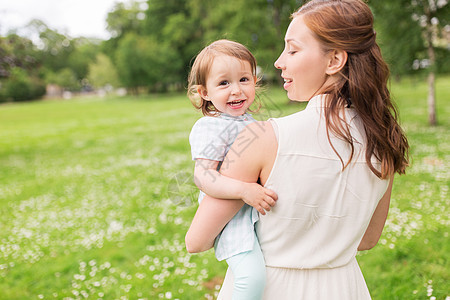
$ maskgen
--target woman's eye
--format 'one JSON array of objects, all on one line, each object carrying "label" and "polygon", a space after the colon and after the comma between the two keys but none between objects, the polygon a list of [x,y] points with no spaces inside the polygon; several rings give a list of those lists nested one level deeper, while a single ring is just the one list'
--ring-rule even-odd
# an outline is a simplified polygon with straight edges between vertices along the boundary
[{"label": "woman's eye", "polygon": [[294,54],[298,51],[293,50],[287,52],[289,53],[287,54],[292,55]]}]

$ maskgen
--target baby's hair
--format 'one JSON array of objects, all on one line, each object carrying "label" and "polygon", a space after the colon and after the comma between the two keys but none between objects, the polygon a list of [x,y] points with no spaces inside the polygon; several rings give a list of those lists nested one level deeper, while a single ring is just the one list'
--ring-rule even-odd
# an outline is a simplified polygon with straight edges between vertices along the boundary
[{"label": "baby's hair", "polygon": [[206,81],[209,75],[210,69],[213,62],[216,57],[222,55],[227,55],[249,63],[250,64],[253,76],[257,76],[257,65],[256,60],[252,53],[242,44],[230,40],[222,39],[214,42],[204,48],[196,57],[191,69],[188,79],[188,91],[187,93],[194,107],[202,111],[203,115],[207,116],[211,116],[218,112],[211,101],[208,101],[202,98],[197,91],[199,86],[206,87]]}]

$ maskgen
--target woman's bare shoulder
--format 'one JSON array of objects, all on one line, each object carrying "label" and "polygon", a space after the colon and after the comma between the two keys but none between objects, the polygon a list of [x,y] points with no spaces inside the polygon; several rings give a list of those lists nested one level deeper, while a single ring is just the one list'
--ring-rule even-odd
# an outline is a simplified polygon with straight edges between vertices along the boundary
[{"label": "woman's bare shoulder", "polygon": [[[276,133],[277,129],[275,128],[273,122],[269,121],[259,121],[251,124],[246,127],[235,142],[242,143],[239,148],[246,153],[247,159],[251,160],[253,165],[258,166],[261,182],[265,182],[271,171],[277,154],[278,144]],[[249,147],[245,147],[246,144]]]},{"label": "woman's bare shoulder", "polygon": [[245,126],[244,130],[240,133],[249,136],[253,135],[253,136],[261,139],[261,142],[272,139],[272,138],[276,137],[274,129],[271,121],[257,121]]},{"label": "woman's bare shoulder", "polygon": [[[246,126],[239,134],[227,154],[221,169],[221,173],[227,176],[234,177],[231,175],[238,171],[242,173],[244,168],[248,172],[254,173],[253,175],[258,176],[262,170],[272,166],[277,149],[277,142],[272,125],[266,121],[257,121]],[[237,165],[233,163],[237,161]]]}]

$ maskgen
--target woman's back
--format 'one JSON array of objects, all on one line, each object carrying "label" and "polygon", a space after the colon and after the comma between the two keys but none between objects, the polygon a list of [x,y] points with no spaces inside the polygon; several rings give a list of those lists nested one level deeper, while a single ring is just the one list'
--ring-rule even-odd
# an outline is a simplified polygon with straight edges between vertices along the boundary
[{"label": "woman's back", "polygon": [[[388,180],[380,180],[369,168],[365,160],[365,139],[364,130],[353,109],[346,108],[345,116],[350,125],[351,134],[354,139],[355,153],[351,163],[343,171],[341,161],[332,148],[327,138],[325,123],[320,112],[323,104],[324,96],[315,96],[304,111],[273,121],[277,124],[273,130],[278,131],[278,153],[270,175],[264,186],[273,190],[278,194],[279,199],[269,214],[262,216],[257,228],[259,240],[265,257],[267,266],[304,269],[317,268],[333,268],[347,264],[355,255],[359,244],[370,221],[376,206],[388,187]],[[333,145],[345,163],[350,155],[350,146],[346,142],[330,136]]]},{"label": "woman's back", "polygon": [[[271,300],[276,299],[370,299],[370,295],[355,257],[358,246],[365,232],[379,201],[388,189],[389,180],[381,180],[370,170],[365,159],[365,139],[364,130],[353,108],[345,108],[345,117],[349,125],[354,142],[355,152],[351,162],[343,171],[341,162],[328,141],[324,119],[321,113],[324,97],[320,95],[311,99],[305,110],[289,116],[272,120],[274,131],[278,133],[278,150],[270,174],[261,178],[267,188],[273,189],[278,195],[277,203],[267,215],[262,215],[257,225],[258,238],[266,261],[267,283],[263,299]],[[346,164],[351,151],[350,146],[342,140],[335,138],[330,135],[331,142]],[[231,299],[233,275],[228,271],[218,299]],[[271,152],[268,151],[266,163],[271,164]],[[380,167],[376,160],[371,161],[375,166]]]}]

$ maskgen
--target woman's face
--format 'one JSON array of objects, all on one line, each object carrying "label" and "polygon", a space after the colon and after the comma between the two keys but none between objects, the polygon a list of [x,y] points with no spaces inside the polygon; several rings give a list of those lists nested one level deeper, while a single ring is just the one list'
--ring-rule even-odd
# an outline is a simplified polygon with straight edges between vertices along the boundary
[{"label": "woman's face", "polygon": [[327,67],[329,63],[330,55],[324,52],[319,42],[315,37],[312,31],[305,24],[302,16],[297,16],[291,22],[287,30],[285,38],[285,48],[275,63],[274,66],[282,71],[281,75],[285,81],[284,85],[289,99],[297,101],[307,101],[315,95],[320,94],[321,89],[325,84],[328,78],[326,74]]}]

